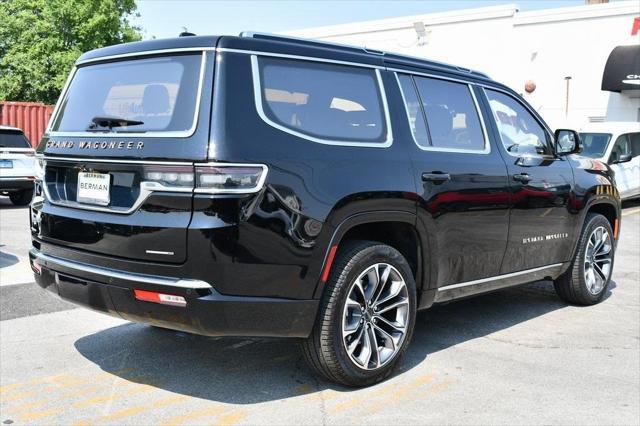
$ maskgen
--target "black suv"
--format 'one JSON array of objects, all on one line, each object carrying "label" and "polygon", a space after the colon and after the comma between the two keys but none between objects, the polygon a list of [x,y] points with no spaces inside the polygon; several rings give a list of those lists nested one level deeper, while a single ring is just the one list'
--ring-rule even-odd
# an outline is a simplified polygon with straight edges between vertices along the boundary
[{"label": "black suv", "polygon": [[119,45],[88,52],[78,59],[38,149],[40,176],[31,210],[33,242],[30,257],[38,284],[65,299],[124,319],[211,336],[260,336],[300,338],[309,365],[332,381],[355,386],[373,384],[389,375],[410,343],[417,311],[445,301],[543,279],[554,280],[559,296],[578,305],[598,303],[608,290],[619,226],[620,203],[610,168],[599,161],[579,157],[580,137],[571,130],[552,131],[518,94],[480,73],[454,66],[365,49],[259,34],[244,34],[239,37],[194,36]]}]

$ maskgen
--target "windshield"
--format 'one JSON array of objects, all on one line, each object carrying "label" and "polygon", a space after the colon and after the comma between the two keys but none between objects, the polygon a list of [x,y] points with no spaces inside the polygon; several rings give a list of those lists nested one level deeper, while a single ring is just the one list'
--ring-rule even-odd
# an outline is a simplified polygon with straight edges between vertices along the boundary
[{"label": "windshield", "polygon": [[611,134],[605,133],[580,133],[581,140],[583,145],[583,149],[580,155],[592,158],[600,158],[604,156],[609,142],[612,136]]},{"label": "windshield", "polygon": [[53,132],[134,133],[171,131],[184,132],[189,131],[195,125],[196,102],[199,86],[201,61],[204,57],[200,54],[185,54],[112,62],[79,67],[76,72],[61,105],[52,127]]},{"label": "windshield", "polygon": [[0,148],[31,148],[30,144],[26,138],[22,133],[15,133],[0,133]]}]

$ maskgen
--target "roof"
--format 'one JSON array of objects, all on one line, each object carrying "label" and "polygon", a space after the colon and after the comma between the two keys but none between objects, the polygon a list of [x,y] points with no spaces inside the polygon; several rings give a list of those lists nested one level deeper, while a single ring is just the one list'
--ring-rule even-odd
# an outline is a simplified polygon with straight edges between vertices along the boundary
[{"label": "roof", "polygon": [[96,59],[118,55],[124,55],[159,50],[175,49],[222,48],[269,52],[361,63],[376,66],[403,66],[415,68],[425,68],[436,71],[456,74],[461,77],[492,81],[488,76],[480,72],[440,62],[355,46],[351,46],[311,39],[304,39],[287,36],[263,33],[243,32],[240,37],[230,36],[192,36],[127,43],[93,50],[82,55],[77,61],[77,65]]},{"label": "roof", "polygon": [[584,125],[580,128],[580,132],[609,133],[616,134],[636,132],[640,132],[640,123],[636,122],[620,122],[611,121],[607,122],[589,123]]},{"label": "roof", "polygon": [[9,132],[13,133],[18,132],[23,133],[23,132],[20,128],[9,126],[4,125],[0,125],[0,132]]}]

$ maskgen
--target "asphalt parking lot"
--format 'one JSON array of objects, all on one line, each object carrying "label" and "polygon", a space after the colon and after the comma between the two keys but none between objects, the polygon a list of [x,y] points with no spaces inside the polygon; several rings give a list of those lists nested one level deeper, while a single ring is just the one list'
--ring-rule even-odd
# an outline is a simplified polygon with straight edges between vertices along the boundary
[{"label": "asphalt parking lot", "polygon": [[368,389],[347,389],[316,379],[305,365],[295,341],[235,338],[207,338],[134,324],[75,307],[54,298],[32,283],[26,255],[29,245],[27,208],[12,208],[4,196],[0,201],[0,423],[12,424],[445,424],[640,424],[640,203],[627,204],[623,210],[622,231],[610,290],[602,304],[591,307],[572,307],[557,299],[550,282],[540,282],[434,308],[419,314],[413,342],[397,373],[390,380]]}]

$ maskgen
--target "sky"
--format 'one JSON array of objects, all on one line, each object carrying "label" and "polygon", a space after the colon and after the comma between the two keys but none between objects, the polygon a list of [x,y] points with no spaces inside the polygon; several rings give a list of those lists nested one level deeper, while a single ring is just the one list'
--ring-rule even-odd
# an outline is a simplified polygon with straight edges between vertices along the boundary
[{"label": "sky", "polygon": [[143,28],[143,39],[175,37],[185,28],[198,35],[217,34],[227,34],[238,35],[241,31],[274,32],[370,20],[471,8],[494,6],[506,4],[518,4],[520,11],[528,11],[549,8],[585,5],[585,0],[437,0],[399,0],[395,1],[379,0],[358,1],[296,0],[229,1],[199,0],[137,0],[140,17],[133,19],[134,23]]}]

